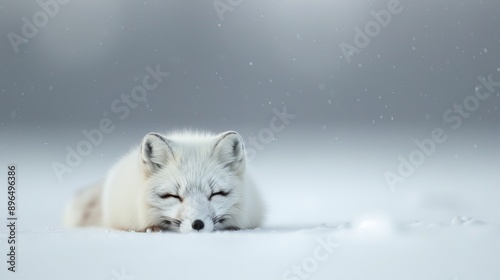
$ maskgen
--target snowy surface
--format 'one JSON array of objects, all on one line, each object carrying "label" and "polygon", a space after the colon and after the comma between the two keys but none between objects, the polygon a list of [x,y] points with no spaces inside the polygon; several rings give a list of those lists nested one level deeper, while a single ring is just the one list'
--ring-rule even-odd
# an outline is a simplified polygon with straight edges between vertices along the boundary
[{"label": "snowy surface", "polygon": [[[486,131],[463,130],[456,133],[403,184],[391,191],[383,177],[384,171],[397,169],[398,154],[407,154],[413,150],[412,137],[426,137],[428,130],[424,128],[407,132],[377,133],[367,128],[337,128],[335,132],[324,132],[320,138],[303,137],[313,134],[305,129],[284,131],[251,162],[251,172],[257,180],[268,205],[266,224],[260,229],[236,232],[220,232],[205,234],[142,233],[97,229],[65,229],[60,222],[64,203],[81,186],[99,179],[115,158],[140,137],[140,129],[130,132],[128,140],[119,140],[119,135],[113,134],[62,182],[58,182],[49,164],[64,156],[64,143],[72,144],[79,138],[61,140],[47,134],[37,136],[49,143],[2,142],[8,144],[4,151],[6,160],[17,163],[19,171],[19,195],[18,270],[17,274],[7,273],[3,263],[0,272],[0,279],[137,279],[423,279],[500,279],[500,216],[498,176],[499,165],[498,134]],[[44,147],[33,159],[18,155],[13,151],[33,149],[39,145]],[[1,232],[0,246],[3,256],[6,249],[5,231]],[[2,194],[1,209],[5,209],[5,196]],[[23,133],[12,131],[20,140]]]},{"label": "snowy surface", "polygon": [[[284,273],[296,266],[302,267],[303,278],[318,279],[498,279],[500,272],[498,261],[500,257],[499,226],[421,225],[401,227],[391,232],[375,222],[369,227],[341,229],[334,227],[275,229],[265,229],[231,233],[227,232],[208,234],[148,234],[97,230],[59,231],[27,231],[20,234],[21,245],[19,271],[15,276],[1,279],[221,279],[297,279]],[[320,252],[322,261],[312,262],[316,248],[321,247],[320,239],[326,241],[331,237],[338,245],[330,255],[326,250]],[[127,275],[131,278],[119,277]]]}]

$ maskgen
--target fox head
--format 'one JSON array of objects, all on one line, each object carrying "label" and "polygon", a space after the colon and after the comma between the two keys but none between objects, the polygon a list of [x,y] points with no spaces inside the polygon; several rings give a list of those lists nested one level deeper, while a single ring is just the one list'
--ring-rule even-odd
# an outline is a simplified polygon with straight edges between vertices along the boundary
[{"label": "fox head", "polygon": [[148,223],[152,228],[182,232],[225,230],[237,229],[241,227],[238,218],[241,214],[241,205],[244,193],[245,153],[242,138],[238,133],[231,131],[217,135],[187,134],[177,134],[166,136],[155,133],[150,133],[144,137],[140,151],[140,163],[143,169],[146,182],[144,199],[147,205]]}]

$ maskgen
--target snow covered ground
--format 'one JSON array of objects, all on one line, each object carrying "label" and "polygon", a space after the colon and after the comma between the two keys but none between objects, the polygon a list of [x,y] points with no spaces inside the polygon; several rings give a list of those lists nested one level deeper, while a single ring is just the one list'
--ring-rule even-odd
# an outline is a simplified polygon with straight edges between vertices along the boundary
[{"label": "snow covered ground", "polygon": [[[142,129],[129,129],[126,140],[118,133],[111,135],[62,181],[58,181],[50,164],[65,157],[64,146],[76,144],[82,135],[67,133],[74,136],[62,140],[51,135],[50,131],[37,133],[36,142],[22,131],[9,131],[9,135],[20,141],[8,141],[5,133],[1,135],[3,157],[7,162],[16,163],[18,168],[18,239],[16,273],[8,272],[4,261],[0,267],[0,279],[103,279],[126,280],[137,279],[449,279],[500,279],[500,216],[498,176],[500,151],[497,144],[500,134],[486,130],[467,128],[448,134],[449,138],[403,183],[391,190],[384,177],[385,171],[397,172],[399,154],[406,156],[415,149],[414,139],[422,139],[431,134],[429,128],[401,130],[352,126],[323,130],[289,127],[264,148],[250,164],[268,206],[267,223],[260,229],[236,232],[219,232],[207,234],[147,233],[124,232],[100,229],[66,229],[61,224],[62,210],[67,199],[81,186],[101,178],[114,159],[142,136]],[[7,253],[6,232],[3,226],[0,245],[3,260]],[[2,194],[1,209],[6,209],[6,196]],[[244,139],[255,131],[243,129]],[[2,210],[2,219],[4,224],[6,210]],[[6,174],[1,174],[3,182]]]}]

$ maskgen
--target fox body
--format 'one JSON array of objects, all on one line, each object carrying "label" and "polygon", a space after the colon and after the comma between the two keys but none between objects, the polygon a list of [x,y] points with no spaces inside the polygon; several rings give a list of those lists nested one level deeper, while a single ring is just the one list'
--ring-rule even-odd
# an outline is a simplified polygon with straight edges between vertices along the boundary
[{"label": "fox body", "polygon": [[117,229],[138,231],[153,230],[168,230],[182,232],[245,229],[259,227],[263,218],[263,204],[254,184],[247,174],[243,141],[238,133],[230,131],[218,135],[188,132],[171,134],[167,136],[155,133],[151,133],[145,136],[140,147],[134,148],[113,166],[102,183],[82,190],[71,202],[66,214],[66,224],[73,226],[100,226]]}]

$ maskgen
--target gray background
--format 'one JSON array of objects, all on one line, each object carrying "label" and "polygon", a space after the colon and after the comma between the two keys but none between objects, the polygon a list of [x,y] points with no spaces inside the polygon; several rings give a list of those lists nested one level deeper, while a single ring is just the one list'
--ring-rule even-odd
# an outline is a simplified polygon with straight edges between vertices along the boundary
[{"label": "gray background", "polygon": [[[339,45],[342,41],[353,44],[355,26],[363,27],[373,19],[369,12],[386,8],[387,1],[243,1],[220,20],[211,1],[75,1],[60,7],[59,13],[15,54],[7,38],[8,31],[21,34],[22,16],[30,18],[40,8],[35,1],[3,1],[0,5],[0,55],[0,115],[3,128],[34,126],[77,126],[94,125],[115,98],[130,91],[144,75],[146,66],[158,64],[172,76],[150,96],[148,105],[136,109],[126,123],[143,125],[153,123],[167,127],[192,127],[221,129],[244,123],[253,124],[269,120],[271,108],[283,103],[300,115],[300,123],[315,127],[347,123],[371,125],[374,119],[378,125],[398,126],[426,123],[428,119],[439,124],[446,109],[474,91],[477,75],[500,74],[499,1],[448,1],[400,1],[405,11],[394,16],[391,22],[349,65],[343,57]],[[498,97],[483,105],[471,120],[481,120],[478,125],[495,122],[499,117]]]}]

